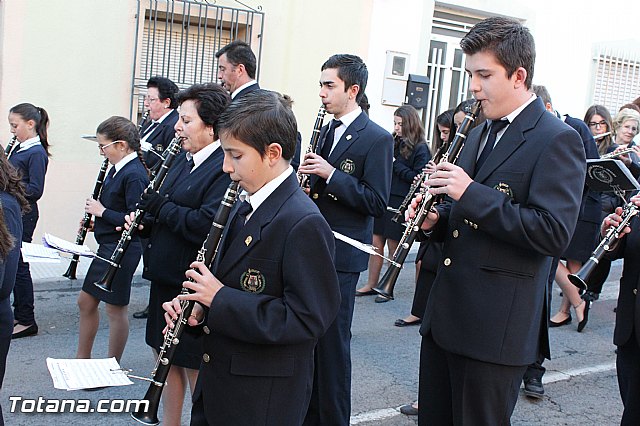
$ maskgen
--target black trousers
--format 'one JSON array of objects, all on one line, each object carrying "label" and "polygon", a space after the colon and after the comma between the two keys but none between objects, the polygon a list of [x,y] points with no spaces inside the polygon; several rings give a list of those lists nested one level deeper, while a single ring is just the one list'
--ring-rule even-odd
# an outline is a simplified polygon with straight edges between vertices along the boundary
[{"label": "black trousers", "polygon": [[616,364],[618,381],[621,397],[624,407],[621,426],[635,426],[640,424],[640,347],[636,338],[634,329],[631,339],[625,344],[618,347]]},{"label": "black trousers", "polygon": [[420,365],[419,413],[419,426],[436,425],[482,425],[493,426],[508,425],[517,401],[521,381],[527,366],[511,366],[488,363],[451,353],[438,346],[430,334],[422,338]]},{"label": "black trousers", "polygon": [[341,296],[341,304],[336,318],[323,337],[319,339],[315,352],[315,359],[314,379],[310,405],[303,424],[307,426],[348,426],[350,421],[351,403],[351,358],[350,354],[351,326],[353,315],[355,296],[355,290],[359,277],[359,273],[338,272]]}]

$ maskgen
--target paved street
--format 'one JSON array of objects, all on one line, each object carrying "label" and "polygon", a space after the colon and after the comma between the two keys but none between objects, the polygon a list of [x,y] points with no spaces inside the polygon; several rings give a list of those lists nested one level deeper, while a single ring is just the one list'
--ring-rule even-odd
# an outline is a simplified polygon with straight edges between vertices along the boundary
[{"label": "paved street", "polygon": [[[612,339],[615,300],[621,264],[616,263],[601,300],[592,305],[589,323],[583,333],[576,333],[576,320],[570,325],[550,330],[554,360],[546,363],[546,397],[541,400],[531,400],[521,395],[512,420],[513,425],[619,425],[622,408],[619,396],[615,372],[615,357]],[[12,342],[4,384],[0,398],[7,425],[48,425],[54,422],[75,425],[99,424],[120,425],[135,424],[126,413],[97,414],[10,413],[10,396],[34,399],[38,398],[89,399],[95,403],[100,399],[141,399],[147,388],[147,383],[135,380],[134,385],[94,391],[63,391],[54,389],[45,362],[45,358],[73,358],[77,344],[78,310],[75,301],[82,282],[58,278],[67,266],[65,261],[62,265],[33,265],[36,282],[36,315],[40,330],[39,335]],[[353,328],[353,370],[352,425],[416,425],[417,418],[404,416],[397,411],[398,407],[415,399],[418,383],[419,336],[417,327],[398,328],[393,325],[395,319],[404,317],[409,310],[413,293],[413,265],[408,264],[396,286],[396,300],[385,304],[375,304],[372,296],[357,299]],[[138,375],[148,376],[154,361],[150,350],[144,343],[144,321],[131,319],[129,340],[122,362],[122,367],[131,368]],[[135,281],[131,299],[130,313],[141,309],[146,303],[148,285],[138,277]],[[94,348],[94,357],[105,357],[107,341],[106,318],[104,314]],[[557,286],[554,290],[554,313],[559,299]],[[184,423],[188,424],[188,411],[185,407]]]}]

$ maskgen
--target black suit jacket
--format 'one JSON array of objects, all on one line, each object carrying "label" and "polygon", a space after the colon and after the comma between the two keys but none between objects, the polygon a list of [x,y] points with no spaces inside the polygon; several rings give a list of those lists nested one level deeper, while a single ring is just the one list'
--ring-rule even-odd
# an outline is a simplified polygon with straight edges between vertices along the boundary
[{"label": "black suit jacket", "polygon": [[[178,110],[172,110],[170,114],[154,129],[146,140],[146,142],[150,143],[156,154],[147,151],[144,155],[145,162],[149,168],[152,168],[161,161],[159,156],[155,154],[161,155],[175,136],[175,125],[179,118]],[[150,121],[148,125],[152,125]],[[142,133],[144,133],[144,129],[142,129]]]},{"label": "black suit jacket", "polygon": [[624,258],[624,262],[616,311],[616,321],[613,340],[615,345],[621,346],[627,343],[634,332],[637,343],[640,342],[640,298],[637,294],[640,286],[640,222],[637,217],[631,220],[631,226],[632,232],[619,241],[615,251],[609,257],[614,259],[617,258]]},{"label": "black suit jacket", "polygon": [[522,366],[534,362],[539,353],[549,356],[547,325],[547,283],[552,257],[560,256],[570,241],[578,216],[586,166],[584,150],[578,134],[568,126],[547,112],[539,98],[521,112],[507,129],[489,157],[478,171],[475,167],[481,137],[487,125],[479,126],[471,131],[457,163],[474,179],[459,201],[444,206],[432,237],[444,241],[443,260],[432,288],[421,330],[422,335],[431,333],[435,341],[445,350],[475,359],[496,364]]},{"label": "black suit jacket", "polygon": [[[333,230],[364,243],[371,244],[373,228],[373,217],[381,217],[386,209],[390,192],[393,156],[393,140],[390,134],[369,119],[364,112],[346,129],[327,161],[336,169],[329,183],[313,174],[310,179],[311,190],[310,195]],[[336,270],[343,272],[361,272],[367,268],[369,255],[341,241],[336,241]],[[328,126],[324,126],[319,139],[324,140]]]},{"label": "black suit jacket", "polygon": [[242,97],[251,92],[256,90],[260,90],[260,86],[257,82],[256,83],[242,89],[232,100],[232,102]]},{"label": "black suit jacket", "polygon": [[[291,174],[253,213],[240,233],[216,259],[215,275],[225,285],[215,297],[209,309],[204,340],[204,350],[211,358],[202,363],[194,399],[203,398],[204,410],[208,424],[231,425],[301,425],[309,403],[313,378],[313,355],[316,342],[334,320],[340,301],[337,275],[333,267],[334,238],[328,225],[316,207],[299,188],[295,174]],[[223,237],[220,246],[227,247]],[[232,223],[235,210],[227,223]]]},{"label": "black suit jacket", "polygon": [[[585,183],[583,194],[581,208],[578,220],[588,222],[600,224],[601,218],[602,205],[599,193],[592,191]],[[598,159],[599,157],[596,143],[587,125],[581,120],[571,117],[568,115],[564,115],[564,121],[578,132],[581,138],[587,159]]]},{"label": "black suit jacket", "polygon": [[150,230],[150,238],[144,254],[145,262],[143,277],[147,279],[181,287],[185,272],[196,258],[197,253],[208,233],[214,216],[227,188],[231,181],[229,175],[221,170],[224,156],[222,149],[218,148],[207,159],[188,175],[180,177],[180,171],[184,169],[187,160],[185,154],[179,155],[172,165],[158,193],[170,199],[161,209],[156,217],[146,216],[144,224],[146,232],[141,236],[147,236]]}]

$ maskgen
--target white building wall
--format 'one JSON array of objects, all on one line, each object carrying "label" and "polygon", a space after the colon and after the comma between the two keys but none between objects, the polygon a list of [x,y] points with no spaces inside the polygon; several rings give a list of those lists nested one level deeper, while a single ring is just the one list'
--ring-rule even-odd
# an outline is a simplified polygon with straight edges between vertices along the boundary
[{"label": "white building wall", "polygon": [[[137,0],[0,0],[0,114],[7,114],[10,106],[26,101],[44,107],[52,116],[50,132],[53,156],[51,160],[36,239],[46,230],[72,240],[82,213],[83,201],[91,191],[101,160],[95,145],[78,138],[81,134],[93,132],[100,121],[112,115],[129,115]],[[251,7],[261,7],[265,15],[260,81],[262,86],[291,95],[295,99],[294,110],[306,145],[319,106],[318,85],[321,64],[333,53],[352,53],[363,57],[369,68],[368,94],[371,105],[371,118],[390,131],[395,107],[381,105],[386,50],[410,53],[409,72],[425,75],[433,12],[436,3],[432,0],[326,0],[319,2],[292,0],[244,0]],[[592,45],[598,42],[626,40],[628,44],[639,45],[638,26],[640,3],[626,0],[612,0],[608,2],[541,0],[534,2],[520,0],[448,0],[447,6],[460,10],[488,15],[499,14],[522,19],[535,36],[538,52],[534,82],[548,86],[557,109],[580,118],[588,106],[592,71]],[[0,120],[0,142],[6,143],[10,137],[6,120]],[[233,0],[219,0],[216,5],[243,7]],[[629,100],[635,99],[640,93],[629,94]]]}]

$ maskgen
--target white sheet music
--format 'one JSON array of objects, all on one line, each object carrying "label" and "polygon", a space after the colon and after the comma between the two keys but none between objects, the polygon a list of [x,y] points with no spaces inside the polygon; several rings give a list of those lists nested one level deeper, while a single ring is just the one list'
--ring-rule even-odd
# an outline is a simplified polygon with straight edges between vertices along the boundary
[{"label": "white sheet music", "polygon": [[111,386],[121,386],[133,384],[122,370],[114,357],[106,359],[59,359],[47,358],[47,365],[55,387],[57,389],[75,390]]},{"label": "white sheet music", "polygon": [[24,242],[22,242],[21,250],[24,262],[54,263],[59,263],[61,260],[59,253],[54,249],[46,247],[42,245]]},{"label": "white sheet music", "polygon": [[65,240],[47,233],[45,233],[42,238],[44,245],[51,248],[68,253],[75,254],[82,256],[89,257],[93,257],[96,255],[85,245],[78,245]]}]

